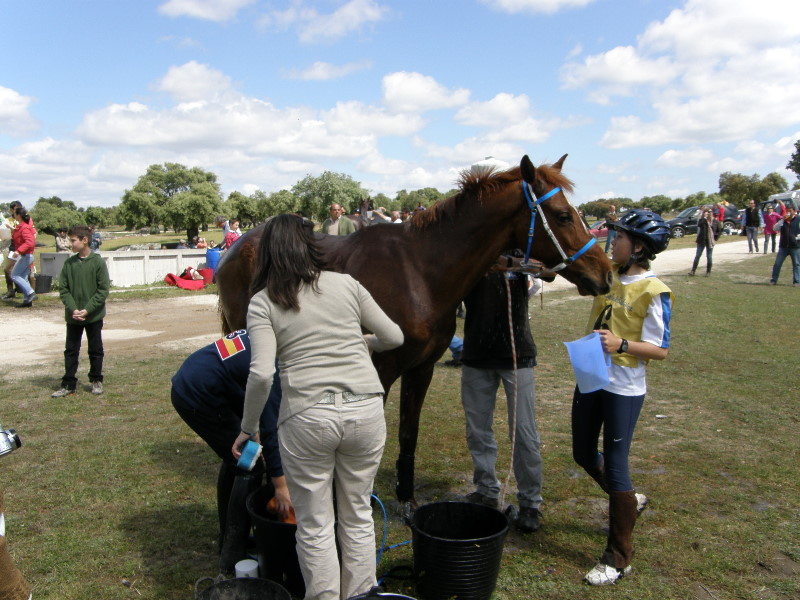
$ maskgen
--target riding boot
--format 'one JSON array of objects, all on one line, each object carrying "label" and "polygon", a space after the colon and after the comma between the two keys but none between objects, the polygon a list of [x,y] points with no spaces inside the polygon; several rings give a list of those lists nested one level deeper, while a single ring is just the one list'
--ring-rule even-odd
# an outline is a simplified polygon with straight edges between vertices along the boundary
[{"label": "riding boot", "polygon": [[601,559],[602,563],[622,570],[629,565],[633,557],[632,533],[638,515],[636,493],[632,490],[623,492],[613,491],[609,494],[609,531],[606,549]]},{"label": "riding boot", "polygon": [[246,506],[246,499],[251,492],[259,487],[261,475],[241,472],[236,475],[228,502],[224,535],[220,555],[219,566],[222,573],[234,573],[236,563],[246,557],[246,549],[249,536],[251,523]]},{"label": "riding boot", "polygon": [[230,498],[236,475],[238,470],[232,465],[225,461],[222,461],[218,474],[217,487],[217,502],[219,526],[218,547],[218,551],[221,552],[225,533],[228,507]]}]

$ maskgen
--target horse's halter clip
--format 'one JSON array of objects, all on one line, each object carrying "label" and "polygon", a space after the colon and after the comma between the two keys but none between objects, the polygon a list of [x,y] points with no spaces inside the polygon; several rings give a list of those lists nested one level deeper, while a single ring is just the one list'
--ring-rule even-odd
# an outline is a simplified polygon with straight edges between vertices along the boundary
[{"label": "horse's halter clip", "polygon": [[562,262],[554,267],[549,269],[550,272],[557,272],[569,266],[584,254],[590,248],[598,242],[593,235],[590,240],[571,257],[567,256],[558,240],[551,229],[541,206],[542,203],[561,191],[560,187],[554,188],[540,198],[537,198],[530,184],[523,180],[521,181],[522,186],[527,204],[531,211],[531,219],[528,237],[528,242],[524,260],[522,264],[523,266],[528,264],[531,252],[537,211],[541,217],[543,226],[551,240],[561,256]]}]

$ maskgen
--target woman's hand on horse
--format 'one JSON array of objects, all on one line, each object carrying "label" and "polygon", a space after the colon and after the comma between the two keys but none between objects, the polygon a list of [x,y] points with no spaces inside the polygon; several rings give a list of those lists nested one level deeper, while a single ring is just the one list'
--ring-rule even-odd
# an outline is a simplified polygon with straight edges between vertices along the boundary
[{"label": "woman's hand on horse", "polygon": [[234,457],[237,461],[241,456],[241,446],[247,441],[251,439],[257,442],[260,442],[260,438],[258,432],[252,435],[248,434],[242,430],[237,437],[232,447],[232,453]]}]

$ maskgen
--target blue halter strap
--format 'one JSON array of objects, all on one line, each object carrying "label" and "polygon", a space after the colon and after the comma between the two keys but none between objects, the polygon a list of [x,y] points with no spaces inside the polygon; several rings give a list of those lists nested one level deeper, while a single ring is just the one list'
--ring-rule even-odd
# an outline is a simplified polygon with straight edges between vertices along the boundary
[{"label": "blue halter strap", "polygon": [[531,211],[531,221],[529,230],[527,247],[523,264],[527,264],[530,258],[537,212],[541,213],[543,224],[549,236],[559,252],[562,258],[562,262],[558,265],[550,270],[554,272],[560,271],[577,260],[594,245],[598,241],[592,236],[588,242],[571,257],[567,257],[560,244],[550,228],[546,218],[542,210],[540,205],[560,191],[561,187],[556,187],[548,192],[540,198],[536,198],[535,194],[529,184],[523,180],[521,183],[526,201]]}]

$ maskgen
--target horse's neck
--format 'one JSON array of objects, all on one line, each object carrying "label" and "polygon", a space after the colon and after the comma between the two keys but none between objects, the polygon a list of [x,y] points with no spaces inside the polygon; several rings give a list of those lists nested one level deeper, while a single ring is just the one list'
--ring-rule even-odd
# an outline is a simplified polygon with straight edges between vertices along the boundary
[{"label": "horse's neck", "polygon": [[457,305],[496,261],[500,254],[509,248],[509,241],[517,219],[524,217],[519,210],[509,211],[491,207],[471,210],[468,215],[458,216],[452,221],[432,226],[430,232],[424,232],[415,239],[414,253],[428,261],[432,260],[436,266],[435,270],[430,269],[429,286],[436,299],[444,304],[451,303]]}]

